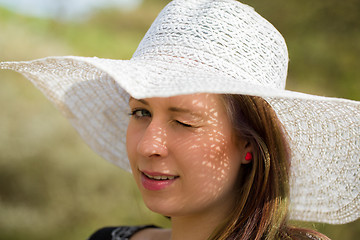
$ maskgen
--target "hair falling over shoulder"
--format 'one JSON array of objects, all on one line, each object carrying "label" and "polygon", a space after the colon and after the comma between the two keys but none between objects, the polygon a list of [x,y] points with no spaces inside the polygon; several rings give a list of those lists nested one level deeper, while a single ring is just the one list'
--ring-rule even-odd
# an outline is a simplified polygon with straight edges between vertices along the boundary
[{"label": "hair falling over shoulder", "polygon": [[241,166],[238,178],[236,195],[237,197],[237,203],[232,213],[215,231],[210,238],[212,240],[246,239],[253,240],[259,240],[288,239],[294,240],[311,239],[330,240],[326,236],[313,230],[295,227],[288,224],[289,188],[290,151],[285,132],[275,113],[269,104],[263,99],[259,97],[240,95],[226,94],[222,96],[224,103],[226,109],[234,127],[235,137],[241,137],[247,139],[253,148],[253,158],[252,163]]}]

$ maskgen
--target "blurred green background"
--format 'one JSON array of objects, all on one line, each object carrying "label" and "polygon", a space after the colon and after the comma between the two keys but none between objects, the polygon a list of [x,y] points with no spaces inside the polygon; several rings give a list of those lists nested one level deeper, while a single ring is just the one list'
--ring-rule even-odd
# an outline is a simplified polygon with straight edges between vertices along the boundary
[{"label": "blurred green background", "polygon": [[[146,209],[130,175],[100,158],[85,145],[70,125],[32,84],[16,73],[9,71],[0,71],[0,240],[86,239],[94,230],[104,226],[154,223],[166,227],[170,224],[167,219],[152,213]],[[273,0],[248,0],[243,2],[250,4],[281,31],[287,41],[290,57],[289,75],[287,89],[322,95],[360,100],[360,0],[293,1]],[[141,6],[130,11],[125,11],[113,8],[97,10],[90,18],[83,21],[59,21],[21,15],[0,7],[0,61],[11,60],[27,60],[54,55],[76,55],[123,59],[130,58],[147,29],[158,13],[169,1],[161,0],[145,0]],[[298,223],[309,227],[313,227],[326,234],[334,240],[343,240],[358,239],[360,235],[360,220],[344,225],[335,225],[308,223]]]}]

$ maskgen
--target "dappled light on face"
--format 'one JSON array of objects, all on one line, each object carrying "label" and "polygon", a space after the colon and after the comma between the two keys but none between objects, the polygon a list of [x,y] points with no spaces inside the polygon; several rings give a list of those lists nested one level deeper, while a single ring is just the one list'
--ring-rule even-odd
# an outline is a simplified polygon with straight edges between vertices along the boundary
[{"label": "dappled light on face", "polygon": [[162,155],[166,154],[167,151],[166,146],[167,142],[166,141],[167,135],[165,129],[161,127],[155,127],[157,126],[153,127],[149,127],[147,132],[144,135],[141,141],[138,145],[138,151],[145,155],[146,156],[150,157],[154,155]]},{"label": "dappled light on face", "polygon": [[[190,142],[188,153],[189,158],[186,162],[190,168],[194,170],[192,177],[193,181],[189,181],[193,192],[186,195],[183,200],[183,206],[186,207],[189,202],[198,203],[209,207],[214,206],[221,201],[228,203],[234,195],[232,191],[238,170],[240,165],[239,157],[236,150],[236,147],[232,141],[232,136],[230,123],[219,99],[214,95],[209,94],[205,97],[197,98],[192,101],[192,104],[198,107],[199,114],[206,116],[204,120],[204,127],[199,131],[196,140]],[[188,144],[184,141],[184,145]]]},{"label": "dappled light on face", "polygon": [[[146,99],[152,114],[151,119],[145,124],[137,128],[137,123],[129,125],[128,136],[128,144],[129,158],[134,170],[138,169],[176,176],[176,180],[160,191],[149,191],[143,188],[140,179],[138,184],[146,204],[151,210],[169,216],[177,216],[195,213],[211,209],[221,209],[230,210],[234,199],[234,187],[240,165],[239,151],[233,140],[230,122],[219,96],[214,94],[194,94],[190,95],[162,98]],[[135,171],[135,178],[141,179],[141,172]],[[177,112],[169,112],[168,109],[177,109]],[[132,143],[138,146],[133,148]],[[129,136],[130,134],[138,137]]]}]

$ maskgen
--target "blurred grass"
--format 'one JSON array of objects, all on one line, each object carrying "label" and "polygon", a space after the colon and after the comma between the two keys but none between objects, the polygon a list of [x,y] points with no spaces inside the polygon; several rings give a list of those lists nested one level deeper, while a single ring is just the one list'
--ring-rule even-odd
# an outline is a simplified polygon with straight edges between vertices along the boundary
[{"label": "blurred grass", "polygon": [[[156,223],[161,226],[169,226],[168,220],[147,210],[141,201],[140,196],[130,175],[101,159],[86,146],[68,123],[31,83],[18,74],[8,71],[0,71],[0,107],[3,111],[0,115],[0,239],[12,240],[25,239],[43,240],[48,239],[85,239],[96,229],[103,226]],[[309,93],[360,100],[360,69],[358,65],[360,53],[360,0],[349,0],[342,2],[333,0],[321,1],[267,1],[263,0],[253,1],[243,1],[253,6],[282,32],[287,41],[291,60],[287,88]],[[77,55],[124,59],[130,58],[147,29],[162,7],[169,1],[157,0],[145,0],[144,6],[132,12],[123,12],[112,9],[100,11],[86,22],[69,23],[23,16],[0,8],[0,60],[26,60],[54,55]],[[314,227],[334,239],[348,240],[357,238],[360,234],[360,220],[353,223],[337,226],[325,224],[301,223],[309,227]]]}]

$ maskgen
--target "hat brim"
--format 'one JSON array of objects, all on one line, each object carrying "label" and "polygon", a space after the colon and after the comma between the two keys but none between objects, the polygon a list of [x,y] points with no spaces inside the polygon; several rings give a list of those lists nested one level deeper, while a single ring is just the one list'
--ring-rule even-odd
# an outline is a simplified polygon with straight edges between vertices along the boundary
[{"label": "hat brim", "polygon": [[360,102],[342,99],[323,97],[267,87],[250,83],[245,74],[241,80],[234,81],[231,77],[190,67],[186,67],[175,64],[136,60],[115,60],[79,57],[51,57],[28,62],[10,62],[0,63],[0,68],[14,70],[26,75],[69,120],[85,141],[92,149],[107,160],[130,172],[126,151],[125,137],[129,116],[128,100],[130,95],[135,98],[164,97],[202,92],[243,94],[263,97],[274,109],[287,132],[292,153],[290,186],[291,192],[291,219],[339,224],[353,221],[360,217],[359,205],[360,139]]}]

